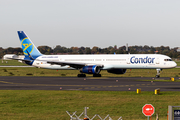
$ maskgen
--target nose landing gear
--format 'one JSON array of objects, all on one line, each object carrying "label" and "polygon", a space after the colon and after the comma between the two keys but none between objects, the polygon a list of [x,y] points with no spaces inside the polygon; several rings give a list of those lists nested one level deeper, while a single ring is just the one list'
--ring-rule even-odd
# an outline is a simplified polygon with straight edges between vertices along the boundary
[{"label": "nose landing gear", "polygon": [[162,69],[156,69],[157,71],[157,73],[155,77],[158,78],[160,77],[160,71],[162,71]]}]

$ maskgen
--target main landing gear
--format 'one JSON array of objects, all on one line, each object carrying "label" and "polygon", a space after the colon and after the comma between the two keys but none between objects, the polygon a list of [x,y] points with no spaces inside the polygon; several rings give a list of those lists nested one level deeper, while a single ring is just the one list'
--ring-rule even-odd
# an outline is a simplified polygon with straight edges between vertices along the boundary
[{"label": "main landing gear", "polygon": [[[86,74],[85,74],[81,73],[83,74],[78,74],[77,77],[86,77]],[[101,74],[93,74],[93,77],[101,77]]]},{"label": "main landing gear", "polygon": [[160,76],[160,71],[162,71],[162,69],[156,69],[157,71],[156,79],[157,78],[161,77]]}]

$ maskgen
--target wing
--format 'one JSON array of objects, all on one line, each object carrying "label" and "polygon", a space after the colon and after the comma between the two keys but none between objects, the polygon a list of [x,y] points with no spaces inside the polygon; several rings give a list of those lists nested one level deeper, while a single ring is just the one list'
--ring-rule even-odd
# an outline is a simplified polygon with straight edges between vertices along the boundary
[{"label": "wing", "polygon": [[92,65],[96,65],[100,67],[102,67],[104,66],[100,64],[88,63],[75,62],[71,62],[57,61],[47,61],[47,63],[59,65],[63,66],[68,65],[71,67],[76,68],[74,69],[79,69],[85,66]]}]

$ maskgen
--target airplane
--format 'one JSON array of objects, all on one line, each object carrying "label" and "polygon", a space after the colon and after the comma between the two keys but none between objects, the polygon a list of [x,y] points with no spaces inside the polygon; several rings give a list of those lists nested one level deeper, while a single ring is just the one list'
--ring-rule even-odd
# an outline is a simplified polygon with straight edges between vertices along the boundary
[{"label": "airplane", "polygon": [[40,53],[40,52],[33,43],[27,35],[22,31],[18,31],[18,33],[23,52],[25,57],[24,56],[24,59],[11,58],[13,59],[20,60],[27,64],[38,68],[51,69],[59,70],[62,69],[76,69],[80,71],[80,74],[77,75],[77,77],[86,77],[86,74],[93,74],[93,77],[101,77],[101,73],[100,75],[101,70],[107,70],[107,72],[115,74],[125,74],[127,69],[156,69],[157,71],[156,77],[159,78],[160,76],[160,71],[163,69],[173,68],[177,66],[177,64],[169,57],[165,55],[157,54],[93,54],[89,55],[85,54],[81,55],[44,55]]}]

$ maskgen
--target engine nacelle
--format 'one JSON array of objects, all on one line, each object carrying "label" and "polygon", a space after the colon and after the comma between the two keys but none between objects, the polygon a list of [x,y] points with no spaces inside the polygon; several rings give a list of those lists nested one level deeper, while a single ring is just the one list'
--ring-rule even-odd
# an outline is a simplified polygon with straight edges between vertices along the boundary
[{"label": "engine nacelle", "polygon": [[100,70],[100,67],[95,65],[91,65],[93,66],[84,66],[80,71],[80,72],[90,74],[99,74]]},{"label": "engine nacelle", "polygon": [[115,74],[125,74],[126,73],[126,69],[109,69],[111,70],[107,70],[107,72]]}]

